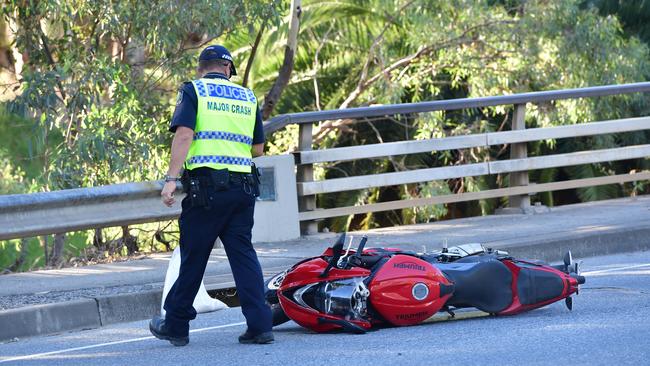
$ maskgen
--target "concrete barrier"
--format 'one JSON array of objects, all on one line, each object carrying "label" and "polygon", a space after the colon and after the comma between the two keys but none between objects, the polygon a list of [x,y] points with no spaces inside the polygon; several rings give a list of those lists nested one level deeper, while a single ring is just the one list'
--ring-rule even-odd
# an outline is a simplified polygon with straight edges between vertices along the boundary
[{"label": "concrete barrier", "polygon": [[256,203],[255,214],[255,224],[253,228],[253,242],[285,241],[295,239],[300,237],[300,233],[296,184],[296,175],[293,155],[276,155],[272,156],[257,157],[254,161],[259,168],[272,168],[275,191],[275,199],[268,201],[260,201]]}]

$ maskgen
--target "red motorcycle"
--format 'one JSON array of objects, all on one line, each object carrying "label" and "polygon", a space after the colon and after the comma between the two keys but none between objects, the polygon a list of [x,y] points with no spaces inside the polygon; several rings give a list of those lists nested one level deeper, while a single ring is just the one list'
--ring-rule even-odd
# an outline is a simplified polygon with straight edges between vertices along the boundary
[{"label": "red motorcycle", "polygon": [[586,279],[579,275],[579,265],[572,260],[570,251],[565,255],[563,264],[552,266],[545,263],[512,258],[505,252],[485,248],[479,244],[468,244],[425,254],[388,248],[364,249],[368,237],[363,237],[357,249],[343,249],[346,236],[344,232],[333,246],[319,256],[304,260],[266,281],[266,298],[273,311],[275,326],[291,319],[306,328],[319,332],[338,330],[362,333],[371,328],[384,325],[401,326],[418,324],[442,310],[454,316],[454,309],[475,308],[493,315],[512,315],[544,306],[564,299],[568,308],[572,308],[572,294],[577,292]]}]

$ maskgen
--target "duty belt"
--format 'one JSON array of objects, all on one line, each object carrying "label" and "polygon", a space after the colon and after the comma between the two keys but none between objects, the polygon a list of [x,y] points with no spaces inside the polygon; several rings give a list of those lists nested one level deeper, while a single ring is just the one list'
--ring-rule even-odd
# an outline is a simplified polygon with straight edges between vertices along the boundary
[{"label": "duty belt", "polygon": [[[192,179],[198,182],[197,186],[207,188],[212,187],[218,190],[227,189],[228,183],[238,183],[243,185],[245,191],[256,197],[260,196],[260,191],[259,186],[260,182],[259,177],[252,173],[245,173],[222,170],[217,170],[206,167],[202,167],[191,170],[186,170],[183,175],[185,178],[181,180],[183,184],[184,191],[187,192]],[[257,168],[253,165],[252,172],[258,172]]]},{"label": "duty belt", "polygon": [[[208,177],[216,170],[214,169],[205,167],[201,167],[191,170],[189,170],[188,173],[191,178],[195,178]],[[229,176],[230,174],[231,179],[242,179],[237,177],[251,175],[250,173],[246,173],[229,171]]]}]

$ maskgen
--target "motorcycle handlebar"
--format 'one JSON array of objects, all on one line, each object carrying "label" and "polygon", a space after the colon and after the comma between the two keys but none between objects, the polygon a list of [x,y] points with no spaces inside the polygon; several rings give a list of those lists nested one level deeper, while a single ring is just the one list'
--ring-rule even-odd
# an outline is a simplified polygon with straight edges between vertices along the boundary
[{"label": "motorcycle handlebar", "polygon": [[336,265],[341,256],[341,252],[345,241],[346,235],[345,233],[342,233],[336,242],[332,247],[333,252],[327,267],[321,274],[320,277],[322,278],[327,276],[332,267]]},{"label": "motorcycle handlebar", "polygon": [[360,243],[355,254],[359,256],[361,256],[363,252],[365,245],[368,239],[368,238],[365,234],[362,238]]}]

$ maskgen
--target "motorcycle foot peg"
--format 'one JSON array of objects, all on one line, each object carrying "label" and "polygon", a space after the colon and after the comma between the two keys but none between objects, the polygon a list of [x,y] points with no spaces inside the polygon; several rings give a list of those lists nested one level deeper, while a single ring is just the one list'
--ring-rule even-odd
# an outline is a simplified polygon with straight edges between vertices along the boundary
[{"label": "motorcycle foot peg", "polygon": [[447,306],[444,306],[446,307],[442,309],[449,314],[451,318],[455,318],[455,312]]}]

